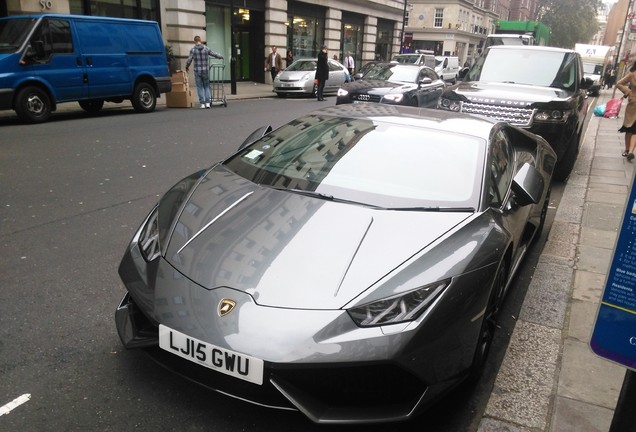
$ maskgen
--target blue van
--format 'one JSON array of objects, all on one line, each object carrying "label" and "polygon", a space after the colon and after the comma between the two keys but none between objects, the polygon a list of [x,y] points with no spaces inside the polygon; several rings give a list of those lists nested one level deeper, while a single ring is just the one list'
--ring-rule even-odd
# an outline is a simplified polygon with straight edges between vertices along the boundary
[{"label": "blue van", "polygon": [[21,120],[31,123],[45,122],[56,109],[58,103],[76,101],[86,111],[92,113],[99,111],[105,102],[119,102],[130,100],[135,111],[144,113],[154,111],[159,95],[171,91],[171,84],[164,45],[158,24],[152,21],[73,15],[46,14],[42,15],[24,15],[0,18],[0,110],[14,109]]}]

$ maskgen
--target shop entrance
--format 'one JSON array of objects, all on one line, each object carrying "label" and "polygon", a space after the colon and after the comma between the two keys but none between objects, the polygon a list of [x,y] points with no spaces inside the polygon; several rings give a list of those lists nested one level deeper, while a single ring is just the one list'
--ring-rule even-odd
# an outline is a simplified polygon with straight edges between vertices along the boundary
[{"label": "shop entrance", "polygon": [[252,54],[251,55],[250,33],[248,28],[237,28],[234,33],[234,39],[236,46],[236,57],[237,61],[236,66],[236,77],[237,81],[247,81],[252,80],[251,61],[250,61]]},{"label": "shop entrance", "polygon": [[236,61],[236,73],[235,77],[237,81],[248,81],[263,82],[264,78],[263,66],[264,62],[263,56],[264,48],[264,13],[260,11],[241,9],[234,9],[234,21],[232,31],[232,37],[235,49],[234,54]]}]

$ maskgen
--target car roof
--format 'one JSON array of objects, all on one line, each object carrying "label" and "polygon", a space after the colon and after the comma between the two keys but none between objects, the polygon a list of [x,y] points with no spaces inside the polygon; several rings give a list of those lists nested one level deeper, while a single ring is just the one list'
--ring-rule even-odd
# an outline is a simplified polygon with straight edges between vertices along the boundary
[{"label": "car roof", "polygon": [[538,51],[546,51],[568,53],[575,53],[576,51],[572,49],[537,45],[494,45],[487,48],[493,50],[515,50]]},{"label": "car roof", "polygon": [[333,117],[366,118],[384,122],[424,128],[446,132],[461,133],[482,138],[487,140],[492,129],[500,122],[488,118],[453,112],[433,109],[373,103],[358,103],[356,104],[344,104],[331,106],[317,110],[310,114],[314,115],[333,116]]},{"label": "car roof", "polygon": [[378,62],[377,61],[376,66],[389,66],[393,67],[408,68],[427,69],[434,70],[430,67],[422,64],[402,63],[391,61],[389,62]]}]

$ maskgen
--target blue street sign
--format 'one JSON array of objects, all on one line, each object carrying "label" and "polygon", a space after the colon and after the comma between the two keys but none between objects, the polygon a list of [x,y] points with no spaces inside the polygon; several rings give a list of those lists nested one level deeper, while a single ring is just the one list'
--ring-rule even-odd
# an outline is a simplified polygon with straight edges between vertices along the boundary
[{"label": "blue street sign", "polygon": [[636,371],[636,189],[634,185],[636,175],[632,181],[632,185],[625,209],[612,260],[597,315],[590,343],[592,351],[602,357]]}]

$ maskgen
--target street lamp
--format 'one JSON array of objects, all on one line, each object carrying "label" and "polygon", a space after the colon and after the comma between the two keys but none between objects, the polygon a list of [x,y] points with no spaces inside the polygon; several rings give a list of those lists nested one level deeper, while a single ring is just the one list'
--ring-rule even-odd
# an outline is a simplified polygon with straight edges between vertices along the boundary
[{"label": "street lamp", "polygon": [[402,54],[403,52],[404,45],[405,29],[405,23],[407,15],[407,7],[408,3],[407,0],[404,0],[403,17],[401,29],[400,46],[400,48],[399,53]]}]

